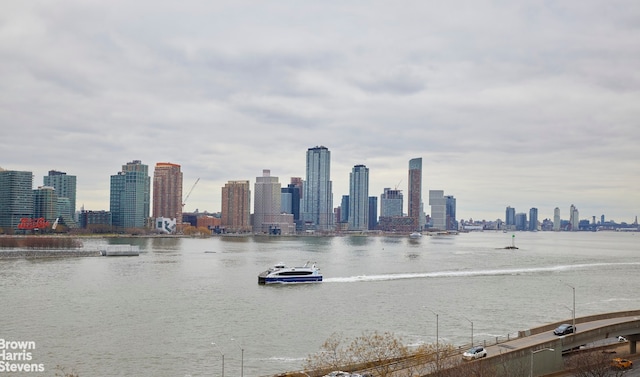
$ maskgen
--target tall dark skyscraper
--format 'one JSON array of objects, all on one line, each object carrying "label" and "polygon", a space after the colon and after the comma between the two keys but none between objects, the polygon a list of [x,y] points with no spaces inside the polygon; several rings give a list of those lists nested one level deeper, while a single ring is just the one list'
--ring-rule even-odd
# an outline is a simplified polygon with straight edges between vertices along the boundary
[{"label": "tall dark skyscraper", "polygon": [[538,209],[534,207],[530,209],[529,214],[529,231],[537,231],[538,229]]},{"label": "tall dark skyscraper", "polygon": [[509,206],[506,208],[505,215],[505,224],[507,229],[515,229],[516,222],[515,215],[516,215],[515,208]]},{"label": "tall dark skyscraper", "polygon": [[378,198],[374,196],[370,196],[368,201],[369,205],[369,215],[368,228],[369,230],[373,230],[377,229],[378,221],[377,222],[378,216]]},{"label": "tall dark skyscraper", "polygon": [[286,188],[282,188],[281,191],[282,194],[287,194],[287,202],[282,201],[282,205],[284,212],[293,214],[294,221],[297,222],[300,218],[300,200],[301,192],[300,188],[296,184],[290,183]]},{"label": "tall dark skyscraper", "polygon": [[342,198],[340,208],[341,209],[339,222],[343,223],[348,223],[349,219],[349,195],[343,195]]},{"label": "tall dark skyscraper", "polygon": [[449,195],[445,196],[446,204],[446,230],[458,230],[458,222],[456,218],[456,200],[454,196]]},{"label": "tall dark skyscraper", "polygon": [[306,159],[306,180],[304,183],[304,192],[302,200],[302,204],[301,214],[306,225],[318,231],[332,231],[334,226],[332,182],[330,179],[330,151],[325,146],[318,146],[313,148],[308,148]]},{"label": "tall dark skyscraper", "polygon": [[349,213],[349,217],[348,221],[350,230],[367,230],[369,225],[369,198],[368,194],[369,182],[369,169],[364,165],[357,165],[354,166],[350,175]]},{"label": "tall dark skyscraper", "polygon": [[420,218],[422,214],[422,158],[414,158],[409,161],[408,184],[408,217],[414,218],[416,224],[420,224]]}]

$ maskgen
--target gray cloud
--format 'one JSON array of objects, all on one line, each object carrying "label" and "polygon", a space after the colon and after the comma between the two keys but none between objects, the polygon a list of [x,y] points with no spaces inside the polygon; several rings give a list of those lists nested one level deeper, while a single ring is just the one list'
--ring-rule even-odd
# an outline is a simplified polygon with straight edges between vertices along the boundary
[{"label": "gray cloud", "polygon": [[370,195],[379,195],[385,186],[405,189],[408,159],[423,156],[425,190],[442,189],[458,198],[460,216],[491,219],[504,216],[504,206],[512,205],[523,211],[538,205],[541,217],[551,217],[553,207],[567,208],[574,203],[585,217],[604,213],[620,221],[631,221],[640,210],[639,178],[634,158],[640,141],[639,79],[636,71],[640,61],[640,6],[626,1],[541,3],[465,2],[326,2],[311,4],[289,1],[261,3],[188,0],[180,3],[134,2],[25,2],[11,0],[0,5],[0,165],[7,169],[33,170],[37,186],[50,168],[78,175],[78,201],[93,209],[108,208],[108,178],[129,160],[140,159],[151,167],[160,160],[181,163],[185,176],[185,187],[202,178],[187,207],[219,211],[220,189],[228,179],[254,179],[267,167],[285,184],[291,176],[304,176],[305,149],[320,144],[331,149],[335,204],[348,190],[348,175],[353,165],[363,163],[371,168]]}]

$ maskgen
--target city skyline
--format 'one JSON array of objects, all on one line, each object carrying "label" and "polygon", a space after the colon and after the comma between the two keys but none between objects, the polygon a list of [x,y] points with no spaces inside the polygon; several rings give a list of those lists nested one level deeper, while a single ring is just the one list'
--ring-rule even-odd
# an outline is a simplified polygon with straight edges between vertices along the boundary
[{"label": "city skyline", "polygon": [[402,189],[408,203],[406,161],[422,156],[422,201],[430,190],[441,190],[456,197],[458,219],[493,220],[503,217],[508,204],[522,211],[538,207],[540,219],[551,218],[557,206],[565,217],[571,203],[580,209],[581,218],[601,217],[630,224],[640,211],[637,147],[640,143],[640,83],[636,72],[640,62],[637,23],[640,5],[599,1],[551,3],[533,2],[434,3],[413,1],[401,6],[383,2],[356,3],[288,4],[227,2],[204,3],[191,0],[178,4],[130,3],[25,2],[10,0],[0,5],[0,83],[0,121],[6,131],[0,139],[0,167],[9,171],[32,171],[36,188],[51,169],[77,176],[76,208],[109,209],[109,178],[121,161],[141,160],[150,166],[164,160],[182,165],[185,190],[200,178],[184,210],[220,211],[221,189],[227,181],[251,179],[267,168],[284,183],[291,177],[305,177],[304,152],[311,145],[326,145],[332,152],[331,173],[334,207],[349,190],[349,171],[358,163],[370,168],[370,194],[379,197],[385,187]]},{"label": "city skyline", "polygon": [[[235,186],[239,183],[246,186],[245,193],[248,205],[243,205],[242,211],[248,211],[243,217],[247,221],[249,215],[256,214],[253,202],[257,201],[261,203],[259,207],[276,205],[277,208],[285,209],[279,203],[281,198],[280,194],[292,195],[293,187],[301,185],[305,181],[298,177],[289,177],[291,183],[280,182],[278,177],[271,177],[270,169],[262,169],[262,177],[256,175],[254,183],[256,190],[252,192],[248,185],[251,185],[251,180],[227,181],[221,189],[221,203],[228,204],[225,190],[228,189],[229,185]],[[507,205],[502,217],[498,217],[494,219],[473,219],[474,222],[481,221],[493,222],[497,220],[504,221],[505,225],[517,227],[518,216],[523,216],[524,220],[528,225],[528,230],[534,230],[534,226],[528,222],[534,213],[534,223],[540,224],[544,221],[548,220],[554,223],[554,230],[558,230],[560,220],[568,222],[572,228],[578,229],[578,222],[583,221],[587,221],[592,224],[610,222],[632,224],[637,223],[637,215],[630,221],[612,219],[605,214],[595,215],[584,215],[580,214],[577,207],[572,203],[567,212],[567,218],[560,215],[566,212],[556,206],[553,210],[553,216],[547,216],[545,215],[538,217],[538,208],[534,207],[522,209]],[[113,207],[114,193],[113,189],[114,180],[127,171],[140,171],[146,178],[146,186],[150,186],[150,179],[154,180],[153,191],[148,187],[144,189],[143,200],[149,208],[155,208],[157,204],[155,200],[150,200],[151,195],[155,198],[160,193],[156,193],[156,185],[155,181],[160,167],[165,169],[170,168],[177,171],[179,178],[174,178],[173,185],[181,190],[183,185],[181,181],[182,177],[179,164],[164,162],[159,162],[155,164],[156,168],[154,173],[154,177],[149,176],[148,171],[148,165],[139,160],[135,160],[122,165],[122,170],[115,175],[111,175],[110,206],[108,209],[98,208],[85,209],[88,211],[107,211],[111,212]],[[438,214],[444,210],[443,207],[452,208],[446,210],[451,212],[455,221],[468,222],[469,218],[459,218],[455,215],[458,210],[455,204],[456,200],[454,196],[449,193],[445,194],[444,190],[430,190],[427,194],[426,203],[422,199],[423,209],[423,214],[429,216],[433,214],[434,208]],[[393,211],[397,211],[394,214],[408,217],[408,204],[405,205],[406,213],[402,208],[402,202],[403,190],[397,187],[393,189],[385,187],[381,193],[369,193],[368,198],[375,198],[376,203],[380,197],[380,216],[384,216],[386,202],[389,198],[390,192],[394,197],[399,196],[399,204],[394,206],[399,207]],[[308,159],[307,164],[315,160],[316,165],[321,166],[326,164],[330,166],[330,151],[325,146],[309,148],[307,154]],[[276,198],[273,203],[269,204],[262,198],[265,194],[258,187],[264,187],[267,182],[271,187],[277,185],[286,191],[279,191],[269,190],[272,196]],[[76,177],[65,172],[59,172],[51,169],[48,176],[43,177],[44,181],[51,180],[51,175],[56,176],[69,177],[72,181],[72,187],[75,187],[75,183]],[[350,213],[349,203],[353,188],[351,188],[349,195],[342,195],[342,199],[339,204],[335,204],[332,208],[334,210],[346,205],[346,213]],[[409,161],[409,176],[415,173],[421,162],[421,158],[414,158]],[[368,182],[368,168],[360,164],[354,166],[349,179],[351,183],[354,172],[362,169],[366,170],[366,178]],[[39,185],[32,181],[34,196],[39,189],[48,188],[48,185]],[[332,182],[330,172],[323,172],[320,176],[328,175],[328,191],[331,191]],[[16,174],[31,173],[34,180],[33,172],[25,171],[12,171],[0,169],[0,171],[5,171]],[[66,195],[70,195],[75,196],[75,193],[65,188],[62,192]],[[223,213],[223,208],[212,211],[205,210],[209,213]],[[327,216],[333,221],[334,214],[332,210],[331,213],[327,212]],[[441,223],[440,215],[438,215],[438,223],[436,227],[444,227]],[[177,193],[172,194],[163,190],[162,195],[174,195]],[[346,221],[345,215],[340,215],[340,221]],[[293,211],[290,203],[285,211]],[[327,165],[320,170],[326,171],[330,169]],[[70,200],[63,196],[57,200]],[[269,210],[274,216],[276,210]],[[115,190],[116,196],[119,196],[118,190]],[[260,198],[254,196],[260,192]],[[325,157],[311,157],[314,156],[319,156],[323,155]],[[449,220],[447,217],[446,221],[448,225]],[[324,226],[324,228],[330,229],[330,227]],[[334,201],[329,197],[329,201]],[[175,207],[176,203],[171,204]],[[376,206],[375,211],[379,210]],[[174,209],[169,211],[173,213]],[[276,222],[281,220],[272,220]],[[256,224],[248,224],[253,226]],[[527,211],[529,215],[527,218]],[[233,214],[226,214],[233,216]]]}]

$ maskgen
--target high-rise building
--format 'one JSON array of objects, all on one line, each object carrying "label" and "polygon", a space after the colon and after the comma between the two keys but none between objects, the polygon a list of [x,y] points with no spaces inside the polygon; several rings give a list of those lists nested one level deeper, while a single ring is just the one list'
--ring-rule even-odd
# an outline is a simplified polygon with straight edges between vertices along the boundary
[{"label": "high-rise building", "polygon": [[338,217],[339,222],[344,223],[348,223],[349,219],[349,204],[350,196],[348,195],[343,195],[342,198],[340,208],[339,219]]},{"label": "high-rise building", "polygon": [[281,212],[286,213],[292,214],[296,223],[300,218],[300,203],[301,191],[300,187],[302,187],[292,183],[285,188],[281,189],[282,196],[281,197]]},{"label": "high-rise building", "polygon": [[553,230],[555,231],[559,231],[561,227],[560,209],[557,206],[554,210]]},{"label": "high-rise building", "polygon": [[529,225],[528,230],[531,231],[537,231],[538,229],[538,209],[534,207],[530,209],[529,214]]},{"label": "high-rise building", "polygon": [[32,218],[34,214],[33,183],[33,176],[32,172],[24,171],[13,171],[0,169],[0,228],[6,233],[11,233],[17,230],[22,218]]},{"label": "high-rise building", "polygon": [[112,217],[112,225],[117,228],[141,228],[145,227],[149,218],[150,210],[150,178],[148,174],[148,166],[141,163],[141,160],[135,160],[122,166],[122,170],[115,175],[111,175],[110,188],[110,210]]},{"label": "high-rise building", "polygon": [[256,233],[269,233],[269,230],[276,226],[278,222],[276,218],[281,212],[281,185],[278,178],[270,175],[270,170],[264,168],[262,177],[256,177],[256,181],[254,185],[254,200],[253,231]]},{"label": "high-rise building", "polygon": [[178,224],[182,222],[183,173],[181,171],[181,165],[167,162],[160,162],[155,165],[153,180],[153,209],[152,214],[154,218],[162,218],[175,219]]},{"label": "high-rise building", "polygon": [[401,217],[403,214],[403,198],[402,191],[397,189],[384,188],[382,193],[380,197],[380,217]]},{"label": "high-rise building", "polygon": [[34,218],[43,218],[50,223],[54,223],[57,216],[57,200],[56,191],[53,187],[47,186],[40,186],[33,191],[34,195]]},{"label": "high-rise building", "polygon": [[290,186],[296,187],[299,189],[300,195],[300,199],[302,199],[304,183],[303,179],[300,177],[291,177],[290,182]]},{"label": "high-rise building", "polygon": [[221,225],[227,233],[245,233],[251,231],[250,216],[250,188],[248,180],[228,181],[222,189],[221,218]]},{"label": "high-rise building", "polygon": [[350,176],[349,212],[349,230],[367,230],[369,225],[369,197],[368,193],[369,183],[369,169],[364,165],[355,165],[352,169]]},{"label": "high-rise building", "polygon": [[408,216],[412,218],[416,219],[416,223],[421,225],[421,218],[423,212],[421,208],[422,202],[422,158],[414,158],[409,161],[408,182]]},{"label": "high-rise building", "polygon": [[516,215],[515,208],[508,206],[507,208],[506,206],[505,220],[505,224],[507,229],[515,229],[516,222],[515,215]]},{"label": "high-rise building", "polygon": [[332,182],[330,179],[330,151],[325,146],[319,146],[308,149],[306,157],[306,179],[304,183],[304,194],[302,200],[302,216],[306,227],[318,231],[325,232],[332,231],[334,227]]},{"label": "high-rise building", "polygon": [[523,231],[526,230],[527,218],[527,217],[526,213],[516,213],[515,218],[515,230]]},{"label": "high-rise building", "polygon": [[578,231],[579,229],[579,212],[577,208],[572,204],[570,207],[570,225],[571,231]]},{"label": "high-rise building", "polygon": [[378,198],[374,196],[370,196],[369,199],[369,214],[368,229],[371,230],[376,230],[378,226],[378,220],[377,222],[378,216],[377,212],[378,206]]},{"label": "high-rise building", "polygon": [[446,204],[446,230],[458,230],[458,224],[456,216],[456,200],[454,196],[448,196],[444,197]]},{"label": "high-rise building", "polygon": [[43,177],[44,186],[54,187],[57,198],[56,213],[55,217],[61,218],[63,223],[68,226],[73,228],[77,226],[76,217],[76,186],[77,178],[73,175],[67,175],[67,173],[54,170],[50,170],[47,176]]},{"label": "high-rise building", "polygon": [[438,230],[447,230],[446,215],[446,201],[443,190],[429,190],[429,204],[431,207],[431,227]]}]

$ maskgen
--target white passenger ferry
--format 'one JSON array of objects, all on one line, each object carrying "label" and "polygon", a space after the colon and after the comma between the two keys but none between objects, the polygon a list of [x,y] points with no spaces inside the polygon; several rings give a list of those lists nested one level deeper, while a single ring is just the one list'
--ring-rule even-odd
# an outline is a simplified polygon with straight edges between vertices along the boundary
[{"label": "white passenger ferry", "polygon": [[303,267],[288,267],[283,263],[279,263],[258,275],[258,283],[261,284],[286,283],[297,283],[320,282],[322,281],[322,275],[319,269],[314,262],[311,266],[309,261]]}]

